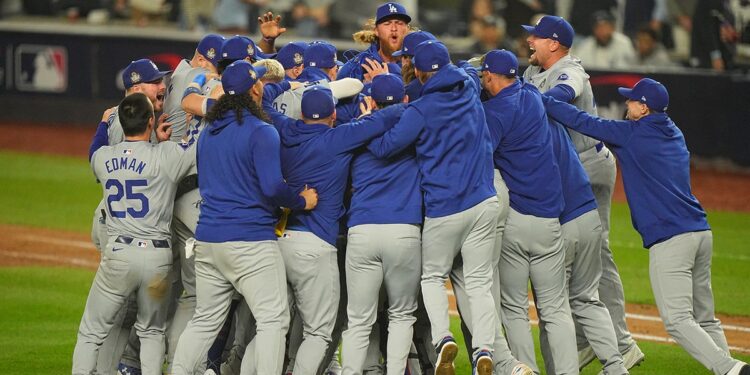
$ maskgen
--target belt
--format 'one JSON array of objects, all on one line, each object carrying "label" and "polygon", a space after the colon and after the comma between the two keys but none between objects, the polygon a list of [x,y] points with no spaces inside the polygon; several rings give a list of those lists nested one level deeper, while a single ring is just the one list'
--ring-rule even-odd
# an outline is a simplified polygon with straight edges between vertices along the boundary
[{"label": "belt", "polygon": [[170,248],[169,240],[141,240],[135,239],[131,237],[121,235],[116,238],[115,242],[123,244],[131,245],[141,247],[148,247],[149,242],[156,248]]}]

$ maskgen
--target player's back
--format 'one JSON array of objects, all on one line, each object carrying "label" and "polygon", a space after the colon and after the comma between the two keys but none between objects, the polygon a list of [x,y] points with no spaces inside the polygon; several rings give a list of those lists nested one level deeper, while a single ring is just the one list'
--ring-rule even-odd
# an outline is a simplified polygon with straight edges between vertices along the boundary
[{"label": "player's back", "polygon": [[107,228],[109,236],[125,235],[143,239],[166,239],[170,237],[170,226],[177,183],[195,163],[195,147],[185,150],[176,143],[168,142],[153,144],[143,141],[131,142],[127,141],[115,145],[102,147],[93,156],[91,162],[92,168],[103,188],[108,213]]}]

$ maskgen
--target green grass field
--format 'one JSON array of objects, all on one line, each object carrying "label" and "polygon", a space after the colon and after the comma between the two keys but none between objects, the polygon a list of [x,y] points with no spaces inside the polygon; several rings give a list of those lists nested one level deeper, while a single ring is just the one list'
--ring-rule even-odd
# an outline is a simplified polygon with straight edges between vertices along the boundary
[{"label": "green grass field", "polygon": [[[29,268],[0,268],[0,327],[3,333],[0,337],[0,373],[57,374],[68,372],[77,329],[94,272],[77,269],[33,267]],[[0,176],[0,185],[4,194],[0,194],[0,223],[13,224],[86,232],[90,231],[91,217],[101,195],[101,189],[95,182],[86,161],[76,158],[34,155],[0,151],[0,163],[4,166]],[[750,240],[747,225],[750,221],[750,214],[719,212],[709,212],[709,220],[714,232],[713,283],[717,312],[750,316],[750,291],[744,288],[744,278],[750,268],[750,253],[746,245]],[[642,249],[640,239],[631,227],[627,205],[613,204],[611,242],[624,284],[628,302],[654,303],[648,279],[648,252]],[[648,360],[632,374],[700,374],[709,372],[677,346],[640,342]],[[470,374],[465,352],[460,351],[458,374]],[[598,365],[591,365],[582,373],[596,374]],[[738,357],[750,362],[750,355]]]}]

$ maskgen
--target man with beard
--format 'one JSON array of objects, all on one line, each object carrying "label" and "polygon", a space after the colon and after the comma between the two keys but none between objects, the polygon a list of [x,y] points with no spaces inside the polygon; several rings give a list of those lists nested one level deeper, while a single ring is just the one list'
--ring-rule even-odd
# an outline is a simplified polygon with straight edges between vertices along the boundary
[{"label": "man with beard", "polygon": [[[641,362],[644,356],[629,332],[625,321],[624,294],[622,283],[609,246],[609,216],[616,173],[615,161],[608,148],[602,143],[571,129],[567,129],[590,181],[595,197],[602,226],[602,244],[601,248],[602,272],[599,287],[600,300],[605,304],[611,316],[618,342],[618,349],[623,356],[625,367],[629,369]],[[591,114],[597,114],[592,90],[588,78],[579,60],[568,54],[573,41],[574,31],[568,22],[560,17],[552,16],[543,16],[535,26],[523,26],[530,35],[527,40],[532,53],[529,59],[530,66],[524,73],[524,80],[537,87],[542,92],[559,100],[570,103]],[[579,357],[579,367],[583,367],[595,358],[593,351],[584,338],[581,330],[577,326]]]},{"label": "man with beard", "polygon": [[386,3],[377,9],[373,30],[364,30],[354,34],[355,42],[370,43],[370,47],[349,60],[339,71],[338,79],[349,77],[364,80],[365,71],[362,66],[369,59],[374,60],[380,63],[397,62],[399,57],[393,57],[394,52],[399,51],[402,47],[405,35],[409,32],[409,25],[411,18],[402,5],[395,3]]}]

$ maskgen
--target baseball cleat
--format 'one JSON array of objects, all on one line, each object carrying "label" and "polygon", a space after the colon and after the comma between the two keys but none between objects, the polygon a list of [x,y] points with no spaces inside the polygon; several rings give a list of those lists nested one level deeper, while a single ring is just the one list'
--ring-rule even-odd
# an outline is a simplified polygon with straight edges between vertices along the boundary
[{"label": "baseball cleat", "polygon": [[750,365],[741,361],[737,361],[730,371],[725,374],[727,375],[746,375],[750,374]]},{"label": "baseball cleat", "polygon": [[585,348],[579,351],[578,352],[578,356],[579,370],[581,370],[593,361],[596,357],[596,356],[591,346],[590,345]]},{"label": "baseball cleat", "polygon": [[644,360],[645,356],[640,349],[637,344],[634,344],[633,347],[623,354],[623,364],[625,368],[629,370],[634,367],[640,364]]},{"label": "baseball cleat", "polygon": [[481,350],[475,354],[473,364],[473,375],[492,375],[493,371],[493,365],[492,354],[485,350]]},{"label": "baseball cleat", "polygon": [[513,367],[513,368],[510,374],[511,375],[535,375],[533,371],[528,365],[521,363],[520,363]]},{"label": "baseball cleat", "polygon": [[435,375],[455,375],[454,361],[458,352],[458,347],[452,336],[445,336],[440,342],[437,347],[438,355],[435,368]]},{"label": "baseball cleat", "polygon": [[141,375],[141,369],[136,367],[129,366],[119,362],[117,372],[118,370],[117,375]]}]

